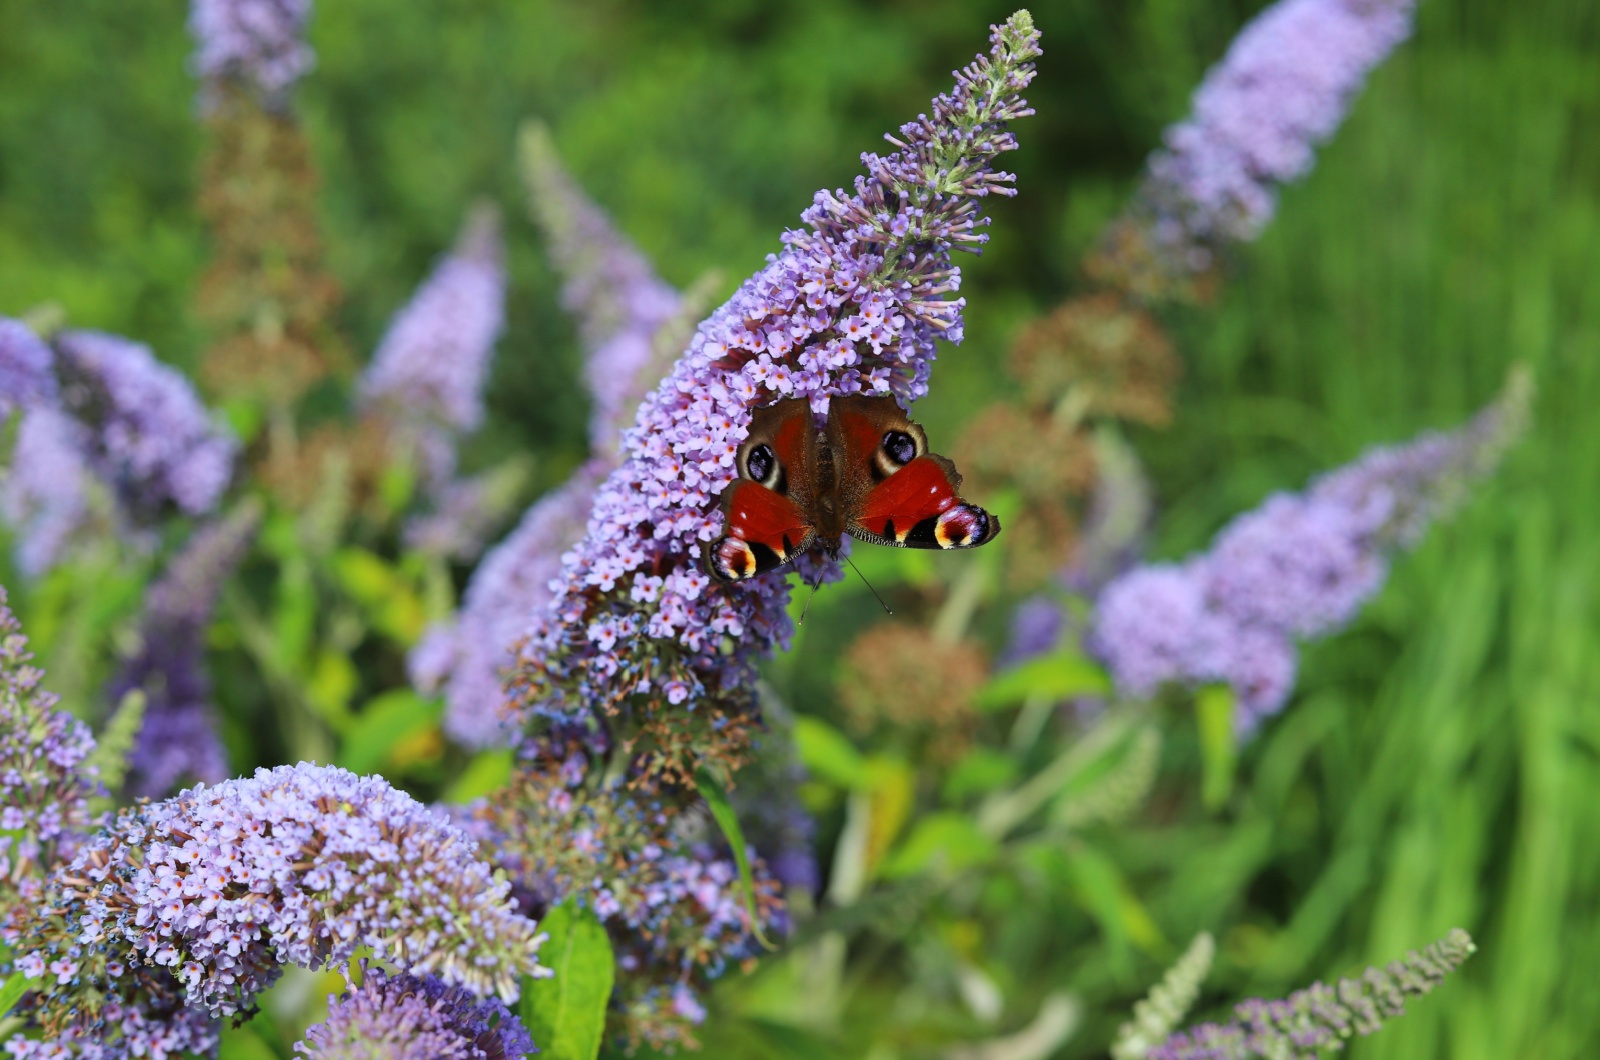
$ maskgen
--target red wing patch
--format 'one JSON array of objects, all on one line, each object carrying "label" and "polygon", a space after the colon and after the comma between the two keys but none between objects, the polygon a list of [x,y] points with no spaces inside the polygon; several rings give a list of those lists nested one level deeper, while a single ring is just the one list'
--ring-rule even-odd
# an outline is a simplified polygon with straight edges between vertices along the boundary
[{"label": "red wing patch", "polygon": [[886,539],[903,541],[906,534],[923,521],[938,515],[961,502],[943,466],[933,458],[925,456],[912,460],[868,492],[853,520],[872,534]]},{"label": "red wing patch", "polygon": [[755,482],[747,480],[737,480],[728,487],[724,508],[726,518],[724,534],[752,543],[764,545],[782,558],[794,551],[813,530],[805,515],[786,497]]}]

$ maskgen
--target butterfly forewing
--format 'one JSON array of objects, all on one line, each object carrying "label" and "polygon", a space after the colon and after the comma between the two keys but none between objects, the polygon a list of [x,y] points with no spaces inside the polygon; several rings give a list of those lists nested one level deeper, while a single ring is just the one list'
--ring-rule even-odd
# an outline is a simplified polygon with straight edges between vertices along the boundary
[{"label": "butterfly forewing", "polygon": [[816,464],[817,433],[811,419],[808,401],[791,399],[755,411],[749,435],[737,454],[738,478],[723,492],[724,535],[711,544],[705,561],[708,571],[721,581],[739,581],[776,568],[810,548],[817,537],[812,515],[814,469]]}]

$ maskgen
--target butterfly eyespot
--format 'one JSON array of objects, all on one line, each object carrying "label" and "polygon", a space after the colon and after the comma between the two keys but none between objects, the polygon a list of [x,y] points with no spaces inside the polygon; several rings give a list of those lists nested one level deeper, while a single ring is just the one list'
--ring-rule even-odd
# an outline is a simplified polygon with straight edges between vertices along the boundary
[{"label": "butterfly eyespot", "polygon": [[908,433],[892,429],[884,434],[881,448],[896,465],[903,465],[912,461],[917,455],[917,447],[915,439]]},{"label": "butterfly eyespot", "polygon": [[745,468],[747,476],[751,479],[766,484],[772,477],[778,465],[772,449],[768,445],[760,444],[751,449],[747,455]]}]

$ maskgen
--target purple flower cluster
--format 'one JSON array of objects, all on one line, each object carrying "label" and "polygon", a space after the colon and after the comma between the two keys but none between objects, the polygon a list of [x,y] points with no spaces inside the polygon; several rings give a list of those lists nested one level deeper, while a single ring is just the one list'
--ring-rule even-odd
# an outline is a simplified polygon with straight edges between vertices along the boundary
[{"label": "purple flower cluster", "polygon": [[1388,556],[1397,548],[1415,543],[1428,523],[1456,501],[1467,482],[1490,471],[1509,440],[1520,431],[1528,400],[1527,381],[1515,376],[1504,395],[1456,433],[1428,433],[1404,446],[1375,449],[1352,464],[1321,477],[1303,494],[1279,494],[1225,526],[1209,551],[1178,564],[1155,564],[1137,569],[1111,582],[1099,597],[1090,645],[1109,666],[1120,692],[1146,697],[1166,682],[1227,682],[1237,694],[1242,729],[1280,708],[1293,688],[1297,664],[1295,640],[1325,636],[1348,623],[1385,582]]},{"label": "purple flower cluster", "polygon": [[55,566],[94,516],[90,493],[94,477],[87,460],[88,435],[83,426],[51,405],[37,405],[24,412],[11,456],[11,464],[0,487],[0,506],[7,521],[17,530],[16,564],[28,577],[38,577]]},{"label": "purple flower cluster", "polygon": [[56,383],[53,373],[53,356],[48,346],[29,328],[18,320],[0,316],[0,423],[4,423],[13,411],[55,402],[57,394]]},{"label": "purple flower cluster", "polygon": [[[17,1033],[3,1044],[11,1060],[178,1060],[190,1056],[215,1056],[220,1043],[220,1022],[200,1010],[187,1008],[169,998],[157,1004],[143,997],[130,1000],[113,1000],[104,1006],[104,1023],[99,1029],[81,1025],[69,1026],[45,1039],[31,1040]],[[54,968],[66,966],[54,963],[43,971],[61,975]],[[36,954],[27,959],[42,960]]]},{"label": "purple flower cluster", "polygon": [[[409,973],[435,975],[445,984],[514,1001],[522,975],[549,975],[535,960],[543,936],[511,906],[508,883],[495,881],[488,867],[474,858],[475,843],[449,821],[376,777],[364,778],[340,769],[302,764],[192,790],[168,801],[126,809],[112,828],[88,841],[50,881],[54,906],[36,915],[71,926],[71,938],[37,957],[68,967],[40,1001],[46,1012],[94,1022],[112,1017],[84,1005],[84,998],[134,968],[151,991],[180,986],[186,1003],[221,1016],[245,1010],[287,963],[315,969],[344,962],[362,945]],[[45,945],[39,937],[24,936],[34,946]]]},{"label": "purple flower cluster", "polygon": [[158,798],[171,794],[181,780],[215,783],[228,776],[226,755],[217,734],[204,662],[206,629],[222,585],[243,556],[261,520],[260,505],[246,503],[226,518],[198,529],[149,592],[139,632],[139,644],[110,683],[107,696],[114,704],[135,689],[147,697],[143,722],[130,756],[127,789],[131,795]]},{"label": "purple flower cluster", "polygon": [[1191,117],[1166,131],[1165,146],[1151,157],[1143,196],[1156,215],[1156,242],[1205,257],[1204,247],[1256,237],[1273,215],[1277,186],[1302,178],[1314,165],[1314,149],[1336,130],[1368,75],[1410,34],[1415,0],[1279,0],[1250,23],[1236,38],[1222,61],[1213,67],[1193,97]]},{"label": "purple flower cluster", "polygon": [[455,247],[439,261],[433,272],[392,321],[359,384],[360,399],[368,407],[382,410],[394,425],[419,445],[431,479],[442,483],[454,468],[453,437],[477,429],[484,416],[482,391],[504,321],[505,279],[499,217],[493,207],[480,207],[467,219]]},{"label": "purple flower cluster", "polygon": [[834,393],[895,393],[906,404],[925,393],[937,337],[960,341],[963,300],[947,297],[960,286],[952,249],[978,250],[985,241],[980,202],[990,194],[1013,194],[1010,175],[992,169],[996,157],[1018,146],[1005,123],[1031,113],[1018,93],[1031,81],[1039,38],[1025,12],[992,29],[992,51],[957,73],[955,92],[935,99],[930,114],[900,128],[893,155],[866,154],[853,192],[820,192],[802,218],[810,228],[784,233],[785,248],[700,327],[683,358],[640,408],[636,425],[623,435],[622,462],[599,489],[586,538],[566,557],[561,586],[524,652],[525,702],[535,713],[572,717],[631,696],[649,696],[661,709],[696,704],[711,694],[738,701],[749,710],[750,668],[757,657],[789,634],[784,580],[770,577],[735,586],[714,586],[698,565],[702,549],[721,529],[714,499],[735,476],[733,462],[755,407],[783,397],[806,397],[820,415]]},{"label": "purple flower cluster", "polygon": [[1359,978],[1340,979],[1333,987],[1318,983],[1283,1000],[1248,1000],[1235,1007],[1236,1020],[1223,1024],[1204,1024],[1172,1036],[1146,1053],[1147,1060],[1315,1060],[1331,1050],[1343,1049],[1352,1037],[1371,1035],[1388,1020],[1404,1014],[1404,998],[1429,993],[1474,952],[1475,946],[1467,933],[1457,928],[1441,940],[1383,968],[1371,967]]},{"label": "purple flower cluster", "polygon": [[538,1050],[522,1024],[498,999],[482,999],[431,976],[389,975],[363,962],[363,983],[330,1001],[327,1019],[311,1027],[294,1051],[312,1060],[518,1060]]},{"label": "purple flower cluster", "polygon": [[552,599],[551,581],[561,573],[560,554],[578,540],[586,524],[594,490],[605,470],[604,462],[592,461],[577,472],[566,484],[536,502],[509,536],[486,555],[467,588],[463,606],[452,623],[433,628],[409,657],[412,682],[426,691],[445,690],[447,705],[443,726],[452,738],[467,747],[481,748],[511,743],[510,706],[504,687],[505,677],[514,662],[513,648]]},{"label": "purple flower cluster", "polygon": [[194,64],[197,75],[210,84],[232,81],[243,83],[269,102],[279,102],[291,86],[312,67],[314,56],[304,38],[311,7],[311,0],[192,0],[188,26],[196,42]]},{"label": "purple flower cluster", "polygon": [[123,506],[132,513],[148,513],[171,501],[186,515],[202,515],[215,508],[229,482],[238,444],[215,426],[189,382],[179,373],[159,363],[147,346],[113,335],[87,331],[67,331],[55,338],[63,406],[88,428],[87,461],[114,490]]},{"label": "purple flower cluster", "polygon": [[0,831],[14,834],[0,837],[0,896],[4,896],[11,882],[29,874],[27,866],[48,865],[42,850],[86,828],[91,822],[88,801],[100,788],[85,760],[95,747],[87,726],[64,711],[56,711],[57,697],[38,686],[44,674],[31,664],[32,657],[16,617],[6,604],[5,590],[0,587]]}]

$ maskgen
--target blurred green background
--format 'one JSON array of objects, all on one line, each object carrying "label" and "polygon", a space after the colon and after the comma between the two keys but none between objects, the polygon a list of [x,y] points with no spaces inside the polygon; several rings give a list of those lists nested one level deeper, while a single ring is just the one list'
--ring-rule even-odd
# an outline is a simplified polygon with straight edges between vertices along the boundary
[{"label": "blurred green background", "polygon": [[[1179,740],[1150,814],[1099,839],[1133,878],[1163,934],[1179,946],[1198,929],[1217,931],[1223,952],[1202,1004],[1214,1013],[1248,992],[1273,995],[1397,955],[1464,925],[1482,949],[1458,980],[1353,1053],[1360,1057],[1591,1057],[1600,1045],[1600,461],[1600,8],[1583,0],[1426,0],[1415,38],[1378,72],[1310,179],[1284,193],[1277,221],[1240,258],[1218,304],[1170,320],[1187,368],[1170,430],[1134,436],[1158,487],[1158,556],[1198,548],[1229,515],[1375,443],[1458,422],[1493,394],[1512,361],[1530,363],[1541,387],[1533,433],[1465,510],[1397,564],[1389,588],[1348,633],[1308,648],[1294,702],[1244,753],[1239,795],[1218,815],[1198,812]],[[320,164],[331,267],[346,285],[343,327],[367,351],[480,193],[509,207],[513,291],[490,399],[492,425],[473,443],[468,462],[532,451],[541,487],[558,483],[587,452],[577,342],[522,204],[510,145],[521,118],[545,117],[573,173],[677,285],[719,268],[728,289],[758,266],[818,187],[846,184],[880,135],[918,112],[1010,6],[986,2],[529,2],[525,0],[320,0],[310,33],[318,64],[297,95]],[[200,146],[181,1],[0,0],[0,314],[58,302],[73,323],[134,335],[186,368],[199,352],[190,299],[207,247],[193,204]],[[938,441],[1006,387],[999,362],[1015,329],[1072,291],[1079,256],[1129,193],[1142,159],[1235,32],[1262,5],[1220,0],[1070,0],[1033,6],[1047,48],[1015,156],[1021,195],[998,206],[990,251],[967,266],[968,342],[942,360],[918,416]],[[1046,968],[1057,981],[1014,984],[1023,996],[1058,984],[1131,1001],[1163,966],[1142,950],[1131,973],[1110,973],[1080,911],[1048,909],[1061,920],[982,940],[993,965]],[[1097,1011],[1063,1055],[1092,1055],[1124,1010]],[[825,682],[788,682],[777,673],[797,712],[829,714]],[[807,661],[829,674],[838,654],[806,644]],[[711,1038],[711,1054],[767,1048]],[[833,605],[863,612],[874,605],[858,592]]]}]

